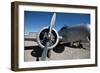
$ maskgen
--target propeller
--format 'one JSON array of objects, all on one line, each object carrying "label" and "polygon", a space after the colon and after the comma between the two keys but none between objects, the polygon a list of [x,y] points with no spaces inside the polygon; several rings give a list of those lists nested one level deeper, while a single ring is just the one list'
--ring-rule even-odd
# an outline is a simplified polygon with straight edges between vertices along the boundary
[{"label": "propeller", "polygon": [[45,37],[46,37],[45,46],[43,50],[42,56],[41,59],[43,61],[45,61],[47,56],[48,51],[48,47],[53,44],[52,39],[51,35],[52,36],[53,25],[54,26],[56,18],[56,13],[54,13],[51,20],[49,28],[48,34],[47,36],[45,32],[44,38]]},{"label": "propeller", "polygon": [[55,23],[56,17],[56,13],[54,13],[51,20],[49,28],[49,32],[48,37],[52,36],[51,35],[52,30]]},{"label": "propeller", "polygon": [[48,50],[49,42],[47,42],[42,54],[41,60],[44,61],[46,60]]}]

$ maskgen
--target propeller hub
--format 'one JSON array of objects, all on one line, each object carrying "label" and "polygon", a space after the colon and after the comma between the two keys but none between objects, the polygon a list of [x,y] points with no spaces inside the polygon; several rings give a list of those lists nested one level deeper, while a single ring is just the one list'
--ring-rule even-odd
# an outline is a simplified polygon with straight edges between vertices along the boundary
[{"label": "propeller hub", "polygon": [[37,35],[37,41],[39,45],[41,48],[45,48],[46,46],[47,41],[48,43],[48,45],[47,49],[52,49],[53,48],[58,44],[59,40],[59,36],[57,31],[53,28],[51,34],[49,34],[49,28],[48,27],[44,27],[44,28],[40,30],[40,31]]}]

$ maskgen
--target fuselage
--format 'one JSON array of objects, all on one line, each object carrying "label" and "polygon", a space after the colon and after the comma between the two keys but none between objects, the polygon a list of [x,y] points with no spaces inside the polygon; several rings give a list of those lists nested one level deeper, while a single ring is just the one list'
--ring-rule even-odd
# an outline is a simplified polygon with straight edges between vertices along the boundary
[{"label": "fuselage", "polygon": [[58,33],[59,33],[59,36],[62,36],[62,41],[67,43],[72,42],[80,41],[81,40],[88,37],[90,34],[90,30],[89,26],[91,25],[86,24],[88,25],[82,25],[70,26],[66,26],[62,27]]}]

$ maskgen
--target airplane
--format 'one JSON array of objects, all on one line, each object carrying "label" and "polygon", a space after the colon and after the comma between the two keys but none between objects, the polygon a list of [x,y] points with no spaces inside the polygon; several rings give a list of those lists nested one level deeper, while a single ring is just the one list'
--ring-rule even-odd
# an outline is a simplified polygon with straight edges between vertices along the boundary
[{"label": "airplane", "polygon": [[[84,48],[82,44],[83,39],[88,40],[86,41],[90,42],[90,24],[82,25],[83,24],[71,26],[64,26],[57,32],[55,28],[54,29],[54,25],[56,21],[56,13],[53,13],[53,15],[51,19],[50,25],[42,28],[37,34],[35,39],[31,37],[32,38],[24,38],[24,40],[31,41],[36,41],[41,48],[43,48],[42,56],[41,57],[41,61],[45,61],[47,56],[49,52],[47,52],[53,49],[53,48],[57,48],[56,49],[60,46],[60,47],[64,47],[59,45],[62,45],[66,43],[66,46],[73,47],[73,46],[77,48]],[[74,44],[77,43],[77,45]]]}]

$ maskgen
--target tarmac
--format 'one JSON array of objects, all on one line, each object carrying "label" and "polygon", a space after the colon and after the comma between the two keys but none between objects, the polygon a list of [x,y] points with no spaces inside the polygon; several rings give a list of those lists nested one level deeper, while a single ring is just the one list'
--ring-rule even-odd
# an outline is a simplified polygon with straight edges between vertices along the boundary
[{"label": "tarmac", "polygon": [[[47,61],[54,60],[65,60],[80,59],[86,59],[90,58],[90,44],[88,43],[82,43],[84,48],[86,49],[80,48],[74,48],[65,46],[64,48],[59,48],[61,47],[57,48],[57,49],[56,48],[54,49],[50,50],[49,57],[46,58]],[[43,49],[38,46],[37,42],[31,41],[24,41],[25,48],[24,55],[24,61],[30,62],[31,61],[41,61],[41,58],[40,60]],[[33,34],[31,35],[36,37],[36,33],[31,33]],[[55,51],[55,49],[57,50]]]}]

